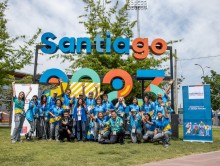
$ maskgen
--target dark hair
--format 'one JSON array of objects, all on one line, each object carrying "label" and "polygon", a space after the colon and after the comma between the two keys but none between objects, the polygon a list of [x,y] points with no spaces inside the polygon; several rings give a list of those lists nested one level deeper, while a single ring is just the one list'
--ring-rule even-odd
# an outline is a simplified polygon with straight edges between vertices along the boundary
[{"label": "dark hair", "polygon": [[149,116],[149,120],[151,123],[152,120],[151,115],[149,113],[145,114]]},{"label": "dark hair", "polygon": [[69,113],[66,109],[63,114],[66,113],[68,113],[69,115]]},{"label": "dark hair", "polygon": [[157,100],[160,100],[158,99],[163,100],[162,97],[158,97]]},{"label": "dark hair", "polygon": [[61,107],[63,103],[62,103],[61,99],[56,99],[55,105],[56,103],[57,105],[57,101],[60,101],[61,103]]},{"label": "dark hair", "polygon": [[137,97],[133,97],[133,101],[134,99],[138,100]]},{"label": "dark hair", "polygon": [[79,105],[79,101],[82,100],[82,102],[81,106],[84,107],[84,103],[85,103],[83,99],[81,98],[80,97],[77,101],[77,108]]},{"label": "dark hair", "polygon": [[149,102],[149,96],[145,96],[143,99],[143,103],[145,103],[144,99],[147,98],[148,100],[148,104]]},{"label": "dark hair", "polygon": [[45,102],[47,105],[47,96],[43,94],[41,97],[40,102],[41,106],[43,103],[43,98],[45,97],[46,98],[46,102]]},{"label": "dark hair", "polygon": [[103,98],[105,95],[108,99],[108,95],[107,94],[103,94]]}]

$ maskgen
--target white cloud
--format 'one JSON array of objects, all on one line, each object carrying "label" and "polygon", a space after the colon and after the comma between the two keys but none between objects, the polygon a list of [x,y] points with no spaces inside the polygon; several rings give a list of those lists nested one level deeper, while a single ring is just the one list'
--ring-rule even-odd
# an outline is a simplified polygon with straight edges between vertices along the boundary
[{"label": "white cloud", "polygon": [[[184,39],[182,42],[174,44],[172,48],[177,49],[179,59],[193,58],[198,57],[220,55],[220,23],[218,18],[220,14],[219,6],[220,2],[219,0],[206,1],[196,0],[184,1],[186,0],[149,0],[149,9],[146,11],[140,11],[141,29],[141,37],[149,37],[150,41],[158,37],[163,38],[168,41],[178,39]],[[19,35],[23,34],[30,36],[35,33],[38,27],[42,28],[43,32],[51,31],[60,38],[64,36],[73,36],[77,37],[82,36],[86,36],[84,28],[79,22],[78,16],[84,13],[83,2],[79,0],[46,0],[9,0],[9,8],[7,11],[8,25],[8,29],[11,35]],[[219,63],[220,57],[212,58],[192,60],[178,62],[178,76],[182,75],[186,78],[183,83],[183,85],[196,84],[201,84],[202,70],[193,64],[197,63],[203,66],[209,66],[214,70],[220,73]],[[61,64],[59,60],[53,60],[47,61],[44,55],[39,57],[39,63],[44,65],[39,66],[38,71],[41,72],[49,68],[56,67],[63,70],[68,67],[69,63]],[[136,19],[136,12],[131,10],[129,15],[132,21]],[[23,71],[33,72],[33,66],[27,66]],[[209,70],[206,69],[204,73],[209,74]],[[136,28],[134,28],[134,33],[136,38]]]}]

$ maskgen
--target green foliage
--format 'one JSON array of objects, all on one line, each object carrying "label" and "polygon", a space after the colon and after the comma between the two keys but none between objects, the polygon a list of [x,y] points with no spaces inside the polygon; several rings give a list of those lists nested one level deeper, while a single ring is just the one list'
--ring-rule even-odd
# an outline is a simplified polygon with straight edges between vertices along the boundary
[{"label": "green foliage", "polygon": [[[106,40],[106,32],[110,32],[111,36],[112,42],[119,37],[132,38],[133,36],[132,28],[136,25],[136,21],[130,21],[128,15],[127,4],[121,7],[119,5],[118,1],[110,1],[112,0],[105,1],[105,5],[104,7],[101,0],[82,0],[85,4],[85,14],[78,17],[83,21],[79,22],[84,25],[86,32],[90,37],[92,43],[97,34],[100,34]],[[84,53],[79,55],[75,55],[69,54],[64,56],[60,55],[55,55],[54,57],[64,58],[64,62],[66,60],[71,63],[70,69],[71,73],[80,68],[90,68],[96,71],[100,76],[104,76],[106,73],[112,69],[120,68],[128,72],[132,76],[136,75],[136,69],[154,69],[160,67],[161,63],[169,59],[167,55],[163,55],[163,58],[154,58],[154,56],[149,55],[145,60],[139,61],[135,60],[132,55],[123,55],[117,54],[113,52],[109,55],[110,54],[100,54],[95,50],[93,50],[91,56]],[[131,101],[134,95],[140,97],[141,89],[141,83],[134,79],[134,87],[130,95],[126,99],[127,101]],[[102,85],[102,89],[107,93],[113,90],[111,86],[107,85]],[[145,87],[150,83],[147,81]]]},{"label": "green foliage", "polygon": [[220,74],[217,74],[215,71],[211,70],[211,74],[210,78],[209,76],[202,77],[203,79],[203,84],[209,84],[211,88],[211,99],[212,109],[215,110],[219,109],[220,107],[220,99],[219,101],[220,95]]},{"label": "green foliage", "polygon": [[[31,63],[31,60],[34,54],[32,49],[30,48],[36,44],[35,42],[37,38],[41,31],[41,29],[39,29],[33,37],[27,40],[26,36],[22,35],[23,36],[11,37],[7,30],[7,20],[5,17],[5,11],[7,8],[7,1],[5,1],[0,3],[0,28],[1,26],[0,35],[0,85],[10,84],[9,83],[11,82],[10,77],[15,71],[15,70],[19,70],[23,68],[26,65]],[[22,44],[18,45],[19,41]]]}]

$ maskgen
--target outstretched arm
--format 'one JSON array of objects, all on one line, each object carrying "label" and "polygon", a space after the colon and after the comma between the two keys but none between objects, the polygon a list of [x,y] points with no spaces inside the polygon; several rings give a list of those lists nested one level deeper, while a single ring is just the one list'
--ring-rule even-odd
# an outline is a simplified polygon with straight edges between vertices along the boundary
[{"label": "outstretched arm", "polygon": [[174,81],[175,80],[171,80],[169,83],[169,85],[165,91],[166,96],[168,96],[169,92]]},{"label": "outstretched arm", "polygon": [[82,83],[82,92],[84,99],[86,97],[85,92],[85,86],[86,88],[85,83]]},{"label": "outstretched arm", "polygon": [[96,100],[97,99],[104,94],[104,91],[101,91],[99,95],[96,95],[98,96],[94,99]]},{"label": "outstretched arm", "polygon": [[16,96],[15,86],[15,82],[13,80],[12,85],[13,98],[14,97]]},{"label": "outstretched arm", "polygon": [[62,94],[64,94],[65,93],[63,87],[62,83],[62,79],[58,80],[60,81],[60,85]]},{"label": "outstretched arm", "polygon": [[31,84],[29,87],[29,91],[25,94],[25,101],[28,95],[29,95],[32,90]]},{"label": "outstretched arm", "polygon": [[95,88],[95,92],[96,90],[94,98],[96,98],[98,95],[98,87],[96,83]]}]

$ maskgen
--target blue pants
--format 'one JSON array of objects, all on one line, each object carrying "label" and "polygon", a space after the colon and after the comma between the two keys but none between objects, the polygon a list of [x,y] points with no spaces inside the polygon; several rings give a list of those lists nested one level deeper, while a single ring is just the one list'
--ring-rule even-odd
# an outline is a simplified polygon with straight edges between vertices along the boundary
[{"label": "blue pants", "polygon": [[87,137],[86,132],[86,122],[81,121],[77,121],[76,123],[77,129],[77,139],[78,141],[81,140],[81,132],[82,134],[82,140],[86,140],[86,135]]}]

